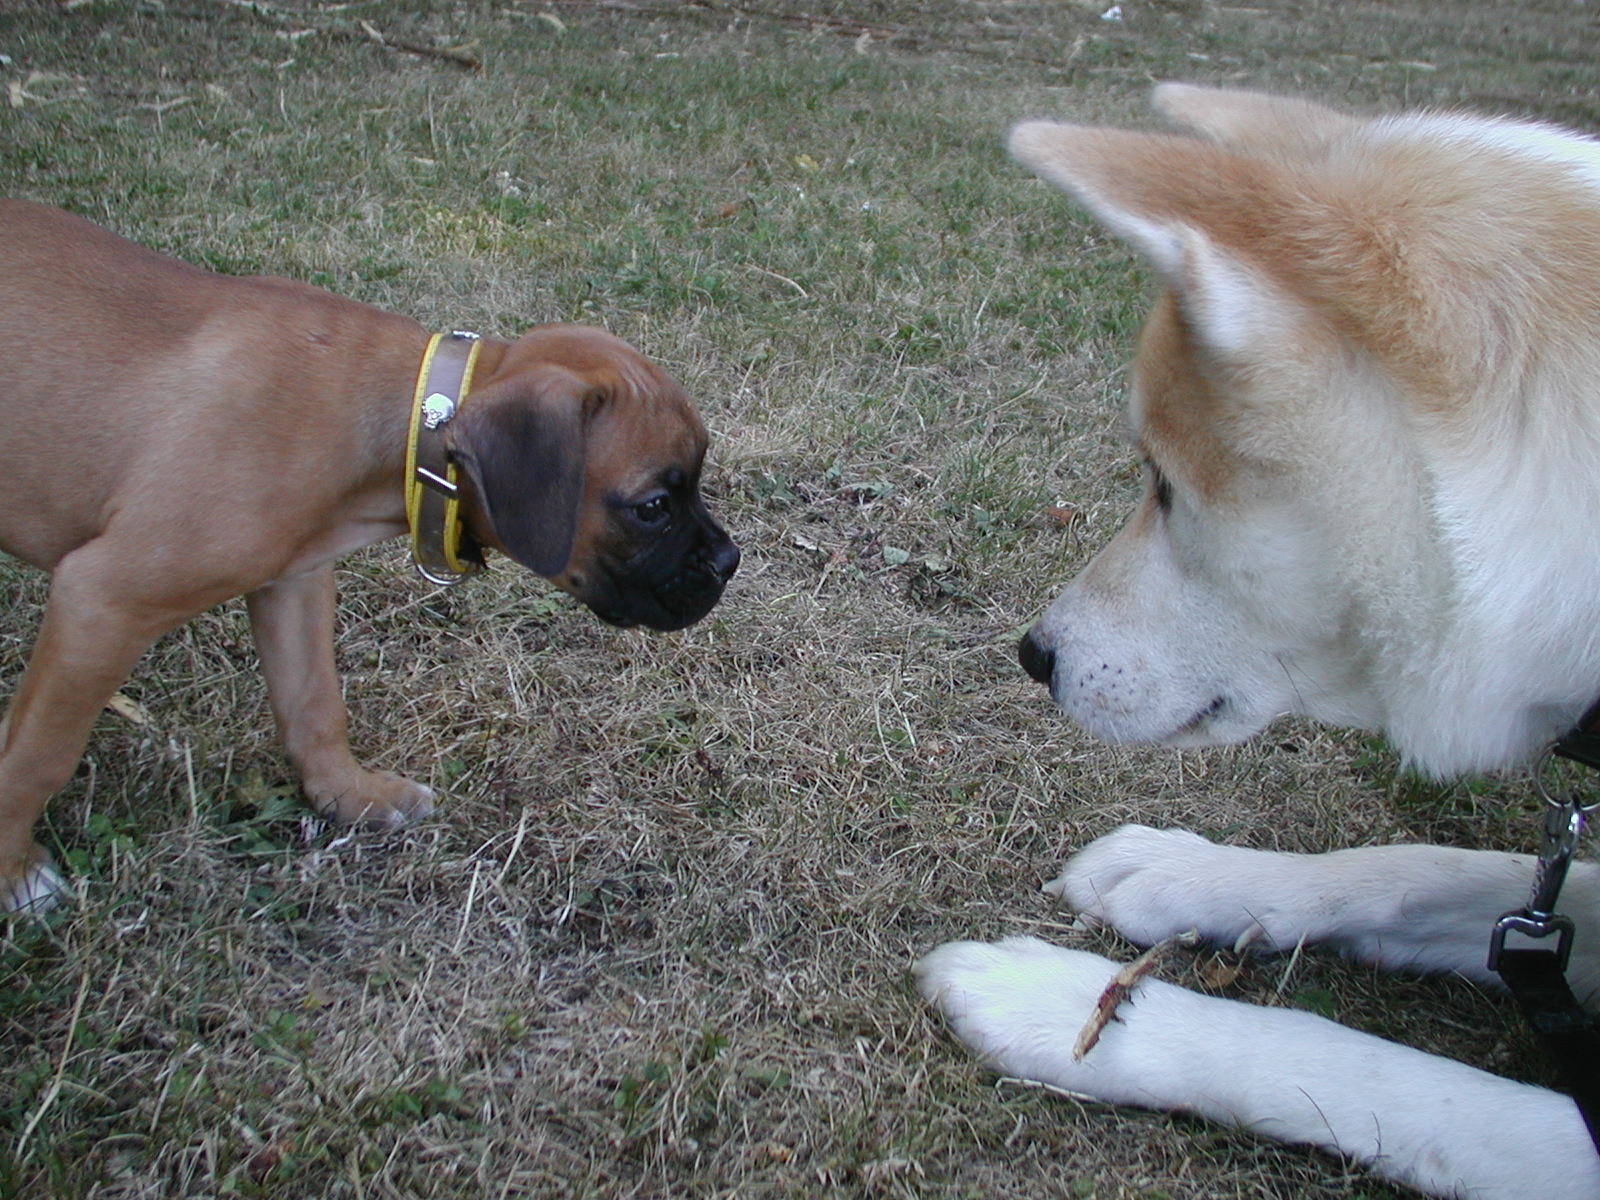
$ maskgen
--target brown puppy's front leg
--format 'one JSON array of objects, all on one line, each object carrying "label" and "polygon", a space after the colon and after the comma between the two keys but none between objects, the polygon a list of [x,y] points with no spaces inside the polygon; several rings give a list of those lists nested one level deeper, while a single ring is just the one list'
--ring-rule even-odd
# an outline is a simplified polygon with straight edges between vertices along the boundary
[{"label": "brown puppy's front leg", "polygon": [[307,799],[316,811],[337,821],[396,826],[434,811],[433,790],[392,773],[368,771],[356,762],[347,743],[348,718],[335,665],[334,644],[335,583],[331,565],[300,575],[282,579],[248,594],[247,605],[276,723],[288,757],[299,774]]},{"label": "brown puppy's front leg", "polygon": [[48,908],[67,891],[44,849],[33,841],[32,830],[49,797],[68,782],[83,752],[93,722],[147,648],[163,634],[201,610],[182,600],[166,601],[139,594],[137,582],[122,577],[122,555],[93,542],[63,559],[57,566],[31,658],[4,720],[4,744],[0,751],[0,911]]}]

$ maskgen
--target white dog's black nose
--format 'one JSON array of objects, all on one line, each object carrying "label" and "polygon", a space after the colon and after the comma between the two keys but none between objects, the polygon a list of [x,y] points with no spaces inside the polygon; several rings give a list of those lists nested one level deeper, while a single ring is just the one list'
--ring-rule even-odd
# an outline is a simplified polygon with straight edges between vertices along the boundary
[{"label": "white dog's black nose", "polygon": [[1055,653],[1047,648],[1036,638],[1034,630],[1030,630],[1020,642],[1018,652],[1019,661],[1028,675],[1038,682],[1049,685],[1052,680],[1055,662]]}]

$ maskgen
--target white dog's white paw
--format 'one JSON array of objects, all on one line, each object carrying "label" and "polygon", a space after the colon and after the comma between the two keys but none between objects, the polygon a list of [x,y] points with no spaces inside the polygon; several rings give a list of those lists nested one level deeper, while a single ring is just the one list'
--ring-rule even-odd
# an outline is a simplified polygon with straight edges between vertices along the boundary
[{"label": "white dog's white paw", "polygon": [[1260,906],[1268,898],[1252,892],[1259,880],[1262,852],[1217,845],[1183,829],[1152,829],[1148,826],[1124,826],[1078,851],[1058,877],[1044,886],[1091,920],[1108,926],[1140,946],[1149,946],[1177,934],[1197,929],[1205,940],[1240,947],[1265,939],[1275,949],[1294,945],[1303,931],[1286,929],[1286,923],[1263,924]]},{"label": "white dog's white paw", "polygon": [[1075,911],[1143,946],[1194,930],[1206,941],[1242,950],[1289,951],[1302,942],[1339,941],[1351,933],[1362,938],[1379,922],[1384,928],[1396,923],[1384,913],[1393,906],[1391,891],[1376,866],[1398,848],[1385,847],[1318,855],[1265,851],[1217,844],[1187,830],[1126,825],[1094,841],[1069,861],[1060,875],[1043,889],[1064,899]]},{"label": "white dog's white paw", "polygon": [[1159,981],[1144,981],[1118,1009],[1116,1018],[1105,1025],[1095,1046],[1080,1062],[1073,1057],[1077,1039],[1121,965],[1091,953],[1063,948],[1029,937],[1012,937],[996,943],[956,942],[935,949],[912,967],[920,992],[943,1014],[958,1037],[996,1070],[1106,1102],[1158,1107],[1187,1106],[1191,1099],[1180,1088],[1175,1095],[1159,1082],[1171,1069],[1163,1062],[1174,1050],[1172,1036],[1187,1041],[1194,1033],[1186,1021],[1172,1021],[1171,1004],[1184,1005],[1196,997]]},{"label": "white dog's white paw", "polygon": [[[943,1015],[959,1038],[996,1070],[1104,1102],[1144,1107],[1216,1112],[1213,1096],[1217,1062],[1238,1065],[1258,1035],[1253,1023],[1264,1010],[1202,996],[1159,980],[1143,979],[1120,1002],[1081,1061],[1073,1057],[1080,1035],[1123,965],[1089,952],[1059,947],[1031,937],[1011,937],[996,943],[954,942],[935,949],[912,967],[920,991]],[[1285,1014],[1292,1020],[1306,1014]]]},{"label": "white dog's white paw", "polygon": [[[1070,860],[1059,877],[1044,886],[1089,919],[1108,926],[1141,946],[1192,930],[1214,944],[1281,952],[1303,944],[1325,944],[1365,961],[1392,968],[1454,971],[1487,981],[1485,935],[1496,917],[1522,901],[1532,874],[1532,862],[1519,856],[1425,845],[1369,846],[1316,854],[1272,852],[1214,844],[1191,832],[1127,825],[1095,841]],[[1575,864],[1567,885],[1573,898],[1600,893],[1600,871],[1588,864]],[[1585,960],[1578,974],[1589,978]]]},{"label": "white dog's white paw", "polygon": [[1013,937],[997,943],[955,942],[938,947],[912,967],[920,991],[944,1016],[960,1039],[1002,1072],[1067,1087],[1076,1086],[1063,1076],[1071,1070],[1061,1062],[1063,1041],[1069,1051],[1078,1030],[1119,967],[1098,955],[1056,947],[1034,938]]}]

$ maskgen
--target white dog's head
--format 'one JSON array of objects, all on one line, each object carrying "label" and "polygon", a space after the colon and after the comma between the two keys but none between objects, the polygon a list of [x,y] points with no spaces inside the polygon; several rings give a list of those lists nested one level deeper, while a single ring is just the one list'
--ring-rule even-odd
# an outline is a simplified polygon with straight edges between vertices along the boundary
[{"label": "white dog's head", "polygon": [[1149,260],[1165,287],[1142,334],[1131,381],[1131,423],[1148,479],[1140,508],[1024,638],[1021,661],[1076,721],[1108,740],[1190,746],[1241,741],[1286,712],[1385,731],[1416,765],[1441,774],[1513,763],[1568,725],[1600,692],[1600,434],[1600,144],[1545,126],[1430,113],[1366,121],[1283,98],[1165,84],[1157,107],[1202,137],[1164,136],[1030,121],[1012,132],[1013,155],[1075,198]]}]

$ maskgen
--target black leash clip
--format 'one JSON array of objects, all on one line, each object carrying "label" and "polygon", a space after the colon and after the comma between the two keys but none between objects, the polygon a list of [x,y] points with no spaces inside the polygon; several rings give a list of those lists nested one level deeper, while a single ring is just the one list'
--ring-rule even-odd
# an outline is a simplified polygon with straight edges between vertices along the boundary
[{"label": "black leash clip", "polygon": [[1557,935],[1555,954],[1557,970],[1564,970],[1570,954],[1575,925],[1571,919],[1555,912],[1555,906],[1583,831],[1587,815],[1596,808],[1596,804],[1585,805],[1576,791],[1564,801],[1554,798],[1544,786],[1543,770],[1551,755],[1547,751],[1535,772],[1536,787],[1546,805],[1542,839],[1529,902],[1524,908],[1503,914],[1496,922],[1492,932],[1488,968],[1498,972],[1507,934],[1515,932],[1537,940]]}]

